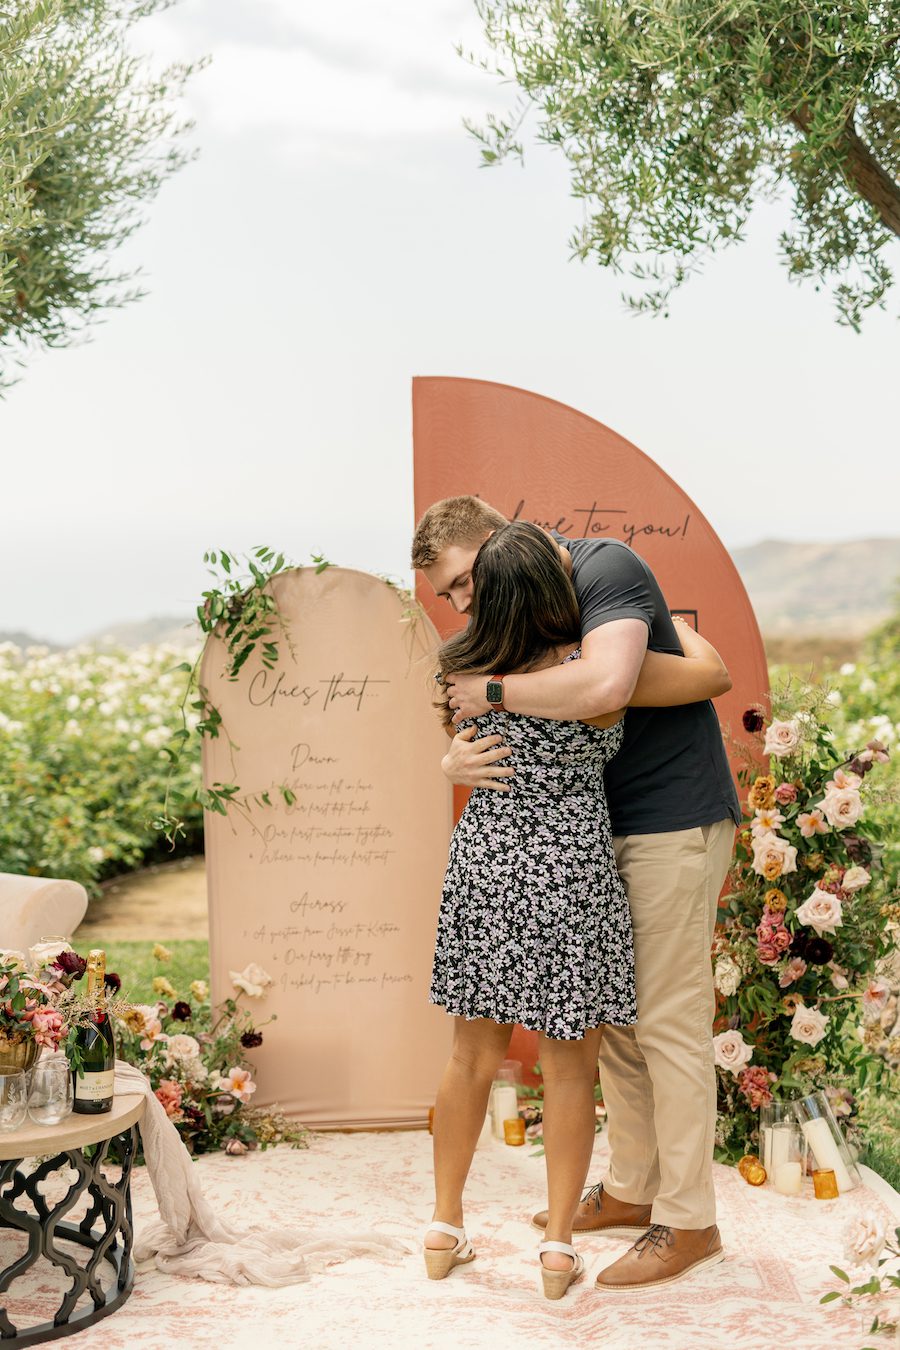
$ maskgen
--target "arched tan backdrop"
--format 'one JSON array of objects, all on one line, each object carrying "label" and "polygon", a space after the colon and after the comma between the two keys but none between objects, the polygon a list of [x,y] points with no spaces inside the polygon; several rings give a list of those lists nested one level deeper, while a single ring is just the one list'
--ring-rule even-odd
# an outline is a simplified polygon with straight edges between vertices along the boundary
[{"label": "arched tan backdrop", "polygon": [[[212,637],[203,658],[202,681],[223,717],[226,734],[204,744],[204,781],[238,782],[249,814],[232,807],[227,817],[206,813],[206,838],[213,998],[233,994],[230,974],[255,961],[276,981],[261,1000],[242,999],[262,1020],[274,1012],[278,1020],[264,1029],[264,1045],[251,1053],[259,1086],[253,1103],[275,1103],[312,1125],[400,1126],[424,1121],[449,1049],[450,1020],[427,1002],[436,917],[451,823],[451,792],[436,766],[446,739],[430,706],[433,651],[438,637],[424,614],[411,620],[408,600],[384,582],[366,573],[331,567],[320,574],[302,568],[275,578],[272,591],[291,634],[294,656],[282,638],[278,667],[270,673],[253,657],[233,683],[224,678],[225,646]],[[247,797],[269,790],[273,807],[250,806]],[[297,800],[288,807],[277,791],[289,786]]]},{"label": "arched tan backdrop", "polygon": [[[735,687],[715,703],[723,729],[739,744],[744,736],[740,713],[769,691],[764,648],[749,598],[731,559],[709,522],[682,489],[642,451],[611,429],[572,408],[529,391],[479,380],[424,376],[413,381],[413,415],[416,519],[434,501],[457,494],[478,494],[507,515],[554,527],[569,537],[614,537],[626,542],[650,563],[674,612],[682,614],[719,648],[731,672]],[[417,594],[443,637],[460,624],[446,602],[436,601],[431,589],[420,580]],[[517,1055],[527,1062],[534,1049],[519,1038]],[[733,471],[723,462],[723,475]]]}]

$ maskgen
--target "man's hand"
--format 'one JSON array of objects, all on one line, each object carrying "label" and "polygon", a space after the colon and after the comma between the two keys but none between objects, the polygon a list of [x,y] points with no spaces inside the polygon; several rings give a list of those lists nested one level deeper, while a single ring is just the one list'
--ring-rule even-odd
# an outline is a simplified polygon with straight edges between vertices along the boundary
[{"label": "man's hand", "polygon": [[451,674],[446,675],[445,684],[450,706],[456,711],[452,719],[454,723],[479,716],[490,711],[491,705],[487,702],[486,695],[487,676],[483,674]]},{"label": "man's hand", "polygon": [[510,749],[501,744],[503,738],[497,734],[476,739],[477,727],[468,727],[454,736],[450,748],[442,760],[442,769],[451,782],[460,786],[487,788],[503,792],[509,792],[509,784],[502,781],[514,775],[514,769],[499,763],[510,755]]}]

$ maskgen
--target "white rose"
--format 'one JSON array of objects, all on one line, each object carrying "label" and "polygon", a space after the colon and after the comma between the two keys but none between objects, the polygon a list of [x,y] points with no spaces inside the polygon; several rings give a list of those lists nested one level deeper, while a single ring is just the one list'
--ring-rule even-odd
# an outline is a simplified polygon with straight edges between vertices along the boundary
[{"label": "white rose", "polygon": [[29,949],[29,960],[33,970],[38,971],[48,964],[63,951],[73,951],[71,945],[62,938],[52,938],[41,940]]},{"label": "white rose", "polygon": [[783,875],[796,870],[797,849],[775,833],[769,833],[755,837],[752,844],[753,860],[753,870],[760,875],[765,875],[766,864],[778,861],[779,869],[777,875]]},{"label": "white rose", "polygon": [[837,928],[842,926],[842,907],[840,899],[832,893],[822,890],[817,886],[796,912],[796,917],[802,924],[813,927],[820,936],[824,933],[833,933]]},{"label": "white rose", "polygon": [[200,1056],[200,1046],[198,1041],[188,1034],[180,1033],[169,1037],[165,1053],[166,1062],[170,1064],[192,1060]]},{"label": "white rose", "polygon": [[843,1233],[845,1256],[850,1264],[868,1265],[875,1266],[878,1258],[885,1245],[886,1235],[883,1223],[871,1210],[857,1216],[848,1223]]},{"label": "white rose", "polygon": [[249,963],[242,972],[229,971],[229,976],[235,988],[253,998],[261,997],[265,989],[274,983],[273,979],[265,970],[255,963]]},{"label": "white rose", "polygon": [[731,956],[723,955],[716,960],[714,971],[714,986],[722,995],[729,996],[735,994],[742,977],[741,969]]},{"label": "white rose", "polygon": [[802,1004],[798,1004],[794,1013],[790,1029],[791,1036],[796,1040],[804,1044],[815,1046],[823,1039],[826,1033],[829,1019],[817,1009],[809,1009]]},{"label": "white rose", "polygon": [[855,788],[835,788],[828,791],[820,803],[823,813],[830,824],[837,829],[845,829],[855,824],[864,812],[860,792]]},{"label": "white rose", "polygon": [[716,1065],[729,1071],[736,1076],[752,1059],[754,1048],[745,1042],[740,1031],[730,1030],[713,1036],[714,1056]]},{"label": "white rose", "polygon": [[766,730],[764,746],[764,753],[782,759],[794,753],[800,744],[801,734],[799,720],[795,718],[788,721],[773,721]]},{"label": "white rose", "polygon": [[871,875],[863,866],[853,866],[846,871],[841,882],[842,889],[849,892],[853,892],[867,885],[871,880]]},{"label": "white rose", "polygon": [[0,959],[4,964],[13,966],[16,973],[25,973],[27,966],[27,959],[24,952],[14,949],[0,949]]}]

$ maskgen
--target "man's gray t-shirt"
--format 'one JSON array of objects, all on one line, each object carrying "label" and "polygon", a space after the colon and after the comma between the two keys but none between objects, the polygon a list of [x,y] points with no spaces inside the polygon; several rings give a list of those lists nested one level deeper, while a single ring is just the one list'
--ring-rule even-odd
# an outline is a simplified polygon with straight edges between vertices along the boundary
[{"label": "man's gray t-shirt", "polygon": [[[737,825],[742,816],[717,717],[710,701],[664,708],[629,708],[626,713],[623,747],[606,768],[604,779],[614,835],[675,831],[714,823],[730,816]],[[682,655],[676,629],[660,588],[648,565],[627,545],[615,539],[569,540],[553,532],[559,543],[567,549],[572,561],[572,579],[582,617],[582,637],[608,621],[636,617],[648,625],[650,650]]]}]

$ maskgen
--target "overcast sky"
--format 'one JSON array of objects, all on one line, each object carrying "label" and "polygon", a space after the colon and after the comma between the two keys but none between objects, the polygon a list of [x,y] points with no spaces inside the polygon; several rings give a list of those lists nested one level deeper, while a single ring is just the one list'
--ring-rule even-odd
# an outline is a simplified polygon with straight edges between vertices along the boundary
[{"label": "overcast sky", "polygon": [[410,380],[416,374],[469,376],[519,385],[573,405],[632,439],[686,489],[732,548],[762,539],[845,539],[897,534],[897,298],[857,336],[835,324],[830,296],[789,284],[775,252],[785,207],[767,209],[754,220],[748,243],[721,256],[674,299],[668,321],[633,318],[623,310],[618,279],[568,257],[567,239],[579,216],[560,156],[532,149],[525,165],[483,171],[461,120],[501,106],[510,94],[455,55],[454,42],[477,43],[478,29],[470,0],[348,0],[332,6],[300,0],[185,0],[143,27],[143,43],[160,58],[212,55],[189,93],[200,157],[164,187],[128,252],[143,268],[147,299],[108,318],[89,343],[35,359],[0,405],[4,496],[0,625],[65,642],[114,621],[189,612],[204,581],[203,550],[271,543],[303,562],[314,549],[343,564],[405,576],[412,519]]}]

